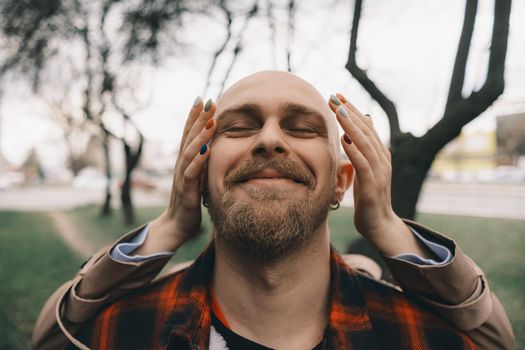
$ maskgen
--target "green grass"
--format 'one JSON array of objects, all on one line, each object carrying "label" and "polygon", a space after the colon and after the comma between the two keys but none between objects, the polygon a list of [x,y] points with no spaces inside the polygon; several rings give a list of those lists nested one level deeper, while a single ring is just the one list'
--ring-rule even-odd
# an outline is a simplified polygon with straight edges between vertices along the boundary
[{"label": "green grass", "polygon": [[8,212],[0,212],[0,349],[28,349],[31,333],[38,314],[45,301],[57,287],[71,276],[79,269],[82,259],[74,254],[53,231],[53,227],[47,216],[43,214]]},{"label": "green grass", "polygon": [[502,303],[512,323],[514,332],[518,340],[518,348],[525,348],[525,221],[521,220],[492,219],[454,216],[427,215],[420,216],[419,221],[424,224],[446,234],[456,240],[461,249],[477,263],[485,272],[492,290],[498,297]]},{"label": "green grass", "polygon": [[[145,223],[149,222],[159,215],[160,215],[164,208],[159,207],[141,208],[136,212],[137,220],[137,225],[127,226],[123,226],[123,218],[120,211],[115,211],[115,215],[108,217],[99,217],[99,208],[95,206],[87,206],[72,210],[69,213],[76,224],[83,233],[98,247],[102,247],[113,243],[126,233]],[[185,244],[177,253],[171,261],[174,263],[182,262],[195,259],[203,249],[209,241],[210,221],[206,211],[203,211],[203,233]]]},{"label": "green grass", "polygon": [[123,225],[123,218],[121,210],[114,210],[113,215],[106,217],[99,217],[100,207],[93,205],[80,207],[67,212],[80,229],[87,237],[99,247],[111,243],[129,231],[138,226],[153,219],[162,212],[162,208],[141,208],[136,211],[136,219],[137,225],[127,226]]},{"label": "green grass", "polygon": [[[80,259],[72,253],[54,236],[50,234],[52,229],[46,217],[37,214],[0,213],[0,220],[3,224],[0,228],[0,283],[0,348],[19,349],[14,346],[5,347],[1,342],[8,335],[12,344],[23,344],[29,335],[36,315],[46,297],[63,281],[69,278],[78,268]],[[425,214],[418,217],[418,221],[455,239],[464,252],[474,259],[487,274],[492,290],[498,295],[510,318],[519,344],[525,348],[525,259],[525,221],[436,215]],[[98,218],[98,207],[88,206],[68,212],[81,231],[99,247],[110,244],[134,227],[123,227],[121,214],[117,210],[112,218]],[[353,226],[353,210],[342,208],[330,214],[330,226],[332,243],[340,251],[344,251],[349,242],[359,236]],[[204,234],[180,248],[173,260],[176,262],[194,259],[208,242],[210,235]],[[142,208],[137,211],[137,224],[145,223],[159,215],[163,208]],[[209,232],[210,224],[209,217],[204,213],[203,224],[205,231]],[[26,291],[31,291],[30,295],[34,294],[29,302]],[[16,254],[14,250],[8,251],[7,247],[17,247]],[[38,263],[31,263],[31,258],[38,259]],[[44,286],[41,291],[35,286]]]}]

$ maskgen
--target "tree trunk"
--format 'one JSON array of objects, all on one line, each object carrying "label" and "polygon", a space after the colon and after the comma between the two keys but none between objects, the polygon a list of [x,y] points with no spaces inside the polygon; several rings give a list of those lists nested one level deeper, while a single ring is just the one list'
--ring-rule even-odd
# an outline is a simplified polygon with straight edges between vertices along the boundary
[{"label": "tree trunk", "polygon": [[100,212],[100,217],[106,217],[111,215],[112,213],[111,200],[112,196],[111,189],[111,179],[112,175],[111,168],[110,156],[109,143],[109,136],[110,136],[108,132],[104,130],[103,133],[103,149],[105,170],[106,180],[107,180],[105,197],[103,205]]},{"label": "tree trunk", "polygon": [[135,215],[134,208],[131,195],[131,171],[130,173],[127,168],[125,178],[122,185],[121,192],[121,203],[124,216],[124,225],[132,225],[135,221]]},{"label": "tree trunk", "polygon": [[124,216],[124,222],[126,225],[130,225],[134,224],[136,219],[131,193],[132,177],[132,173],[138,164],[141,156],[144,142],[144,137],[140,134],[140,141],[136,151],[134,153],[133,151],[128,143],[124,139],[122,140],[124,148],[126,162],[126,166],[125,177],[122,185],[121,192],[121,203]]},{"label": "tree trunk", "polygon": [[406,219],[414,219],[416,214],[416,206],[423,183],[434,159],[435,153],[431,150],[426,150],[421,139],[415,137],[409,133],[404,133],[392,142],[391,155],[392,153],[392,185],[391,183],[392,206],[397,215]]}]

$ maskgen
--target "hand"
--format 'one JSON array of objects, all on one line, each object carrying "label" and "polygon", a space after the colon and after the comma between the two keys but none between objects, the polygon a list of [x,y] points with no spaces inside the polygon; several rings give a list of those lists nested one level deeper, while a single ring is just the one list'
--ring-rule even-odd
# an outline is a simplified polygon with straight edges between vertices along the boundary
[{"label": "hand", "polygon": [[389,150],[383,145],[373,125],[372,119],[368,115],[364,116],[352,105],[348,102],[343,95],[336,94],[341,104],[336,106],[336,101],[332,98],[329,105],[336,114],[338,121],[345,133],[342,138],[343,149],[348,156],[355,170],[356,176],[354,183],[354,197],[355,205],[354,222],[358,231],[365,237],[379,234],[385,226],[392,222],[395,216],[391,203],[391,158]]},{"label": "hand", "polygon": [[429,257],[430,252],[417,240],[416,240],[402,220],[395,213],[391,204],[391,178],[392,174],[391,155],[388,149],[382,143],[374,127],[370,116],[361,114],[343,95],[337,93],[337,98],[331,98],[329,105],[336,115],[338,121],[345,133],[341,139],[344,151],[348,156],[355,170],[356,176],[354,183],[354,223],[357,230],[384,254],[392,256],[403,253],[413,252],[423,257]]},{"label": "hand", "polygon": [[201,185],[202,171],[210,153],[208,144],[216,129],[216,122],[213,118],[215,111],[215,105],[210,99],[205,106],[199,97],[190,111],[184,130],[180,148],[175,167],[173,182],[168,208],[157,218],[152,222],[147,240],[135,251],[133,255],[145,255],[163,251],[174,251],[186,241],[199,233],[202,219],[201,208]]}]

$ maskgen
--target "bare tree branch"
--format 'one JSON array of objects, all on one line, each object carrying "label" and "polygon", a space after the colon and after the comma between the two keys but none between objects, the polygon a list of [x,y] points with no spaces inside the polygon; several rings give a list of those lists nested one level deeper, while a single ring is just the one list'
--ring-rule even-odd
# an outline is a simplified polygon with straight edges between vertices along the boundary
[{"label": "bare tree branch", "polygon": [[206,94],[211,82],[211,78],[216,65],[216,63],[219,57],[225,50],[227,45],[230,41],[232,36],[232,28],[233,16],[226,3],[225,0],[219,0],[219,8],[223,11],[226,18],[226,32],[227,30],[226,36],[221,46],[215,51],[209,70],[208,69],[206,84],[203,91],[202,96]]},{"label": "bare tree branch", "polygon": [[400,128],[397,110],[395,105],[377,86],[368,76],[366,72],[358,66],[356,58],[357,48],[357,43],[359,24],[361,16],[362,4],[363,0],[355,0],[354,12],[351,33],[350,47],[349,49],[348,60],[345,67],[351,74],[381,107],[385,112],[389,121],[391,141],[395,139],[402,134]]},{"label": "bare tree branch", "polygon": [[222,80],[218,94],[216,99],[220,99],[219,98],[222,94],[225,88],[226,83],[228,80],[234,65],[237,59],[239,54],[242,50],[242,35],[239,37],[235,47],[233,51],[233,56]]},{"label": "bare tree branch", "polygon": [[85,60],[86,68],[85,66],[86,78],[86,85],[84,89],[84,94],[83,109],[85,116],[87,120],[93,120],[92,103],[92,96],[91,96],[93,88],[93,74],[91,66],[91,53],[92,47],[90,36],[90,32],[86,22],[86,25],[81,30],[85,53]]},{"label": "bare tree branch", "polygon": [[271,0],[267,0],[267,10],[266,14],[268,22],[268,24],[271,34],[272,52],[272,56],[273,68],[276,69],[277,67],[277,44],[276,40],[277,36],[277,31],[276,27],[274,14],[273,12],[274,8],[273,1]]},{"label": "bare tree branch", "polygon": [[294,0],[288,0],[288,26],[287,41],[286,48],[287,68],[288,72],[292,72],[291,61],[291,54],[292,48],[291,48],[293,41],[295,25],[295,12],[296,6]]},{"label": "bare tree branch", "polygon": [[246,14],[245,21],[237,37],[237,41],[233,51],[233,56],[227,69],[221,84],[217,99],[219,98],[224,90],[226,83],[228,80],[234,65],[239,55],[242,50],[242,41],[247,28],[252,18],[256,16],[258,12],[258,0],[255,0],[254,4],[248,13]]},{"label": "bare tree branch", "polygon": [[492,34],[487,77],[485,83],[479,91],[473,93],[468,97],[473,101],[479,99],[492,98],[493,102],[504,90],[504,74],[509,32],[509,26],[511,7],[511,0],[496,0],[495,6],[493,30]]},{"label": "bare tree branch", "polygon": [[[509,24],[511,5],[511,0],[495,0],[494,18],[486,80],[479,91],[474,91],[465,99],[450,92],[443,118],[422,137],[427,147],[432,148],[436,153],[461,132],[463,126],[471,121],[484,111],[504,92],[504,68],[508,42]],[[475,0],[468,0],[466,7],[465,21],[473,22],[468,16],[476,15],[472,10]],[[456,58],[456,62],[461,67],[457,67],[458,76],[463,81],[465,67],[460,64],[464,58]],[[460,93],[463,88],[463,82],[461,86],[450,85],[451,87]],[[458,50],[457,55],[466,56],[464,49]],[[463,44],[468,47],[466,40]]]},{"label": "bare tree branch", "polygon": [[462,31],[459,42],[451,79],[451,80],[447,102],[447,107],[455,102],[462,99],[462,91],[464,83],[465,74],[469,51],[475,23],[478,1],[476,0],[467,0]]}]

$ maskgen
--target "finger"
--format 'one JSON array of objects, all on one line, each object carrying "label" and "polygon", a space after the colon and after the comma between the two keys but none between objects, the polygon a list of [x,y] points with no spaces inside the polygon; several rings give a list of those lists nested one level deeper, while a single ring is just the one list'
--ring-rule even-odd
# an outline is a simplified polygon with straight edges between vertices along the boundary
[{"label": "finger", "polygon": [[[352,108],[345,104],[344,107],[341,100],[332,95],[330,98],[330,107],[336,114],[344,117],[342,118],[337,119],[345,131],[350,133],[349,134],[359,147],[367,147],[367,145],[363,145],[359,137],[355,136],[345,128],[345,124],[352,125],[359,129],[366,138],[371,148],[375,154],[375,158],[372,153],[364,151],[365,155],[372,157],[370,161],[374,162],[375,167],[381,166],[383,162],[389,162],[389,158],[383,153],[386,149],[382,143],[374,127],[370,118],[361,114],[355,107],[351,106]],[[346,113],[337,113],[338,108],[346,108]],[[344,112],[342,109],[340,112]]]},{"label": "finger", "polygon": [[373,169],[381,169],[381,164],[377,149],[377,145],[375,145],[371,135],[366,133],[364,126],[361,126],[357,116],[347,109],[344,105],[340,105],[336,111],[336,118],[346,134],[350,137],[353,143],[367,160],[372,168]]},{"label": "finger", "polygon": [[200,147],[198,154],[193,159],[185,170],[184,172],[182,190],[184,194],[182,201],[184,206],[188,208],[195,208],[200,206],[201,197],[200,186],[201,174],[210,153],[210,148],[208,144],[204,143]]},{"label": "finger", "polygon": [[385,161],[390,162],[391,160],[390,152],[383,142],[381,140],[374,125],[373,119],[372,118],[369,114],[365,114],[363,117],[364,122],[368,125],[371,131],[372,131],[377,142],[378,149],[380,152],[380,156],[382,156],[384,162]]},{"label": "finger", "polygon": [[377,142],[383,156],[385,156],[386,160],[390,160],[390,153],[386,147],[382,142],[374,126],[372,118],[369,114],[363,114],[352,104],[348,101],[344,95],[337,92],[336,97],[344,104],[353,112],[357,115],[361,117],[361,119],[373,134]]},{"label": "finger", "polygon": [[344,104],[353,112],[360,116],[363,116],[363,114],[352,104],[347,100],[345,96],[339,93],[336,93],[336,95],[340,101]]},{"label": "finger", "polygon": [[373,126],[372,120],[369,115],[364,115],[353,105],[341,94],[337,93],[335,97],[331,96],[330,101],[330,107],[335,113],[337,108],[342,104],[346,107],[351,118],[353,122],[357,123],[361,127],[363,128],[363,133],[368,136],[373,138],[381,145],[381,141],[377,132]]},{"label": "finger", "polygon": [[386,161],[391,162],[391,154],[389,150],[386,146],[381,140],[374,125],[372,117],[368,114],[364,114],[370,126],[373,131],[375,136],[378,141],[378,144],[381,151]]},{"label": "finger", "polygon": [[210,98],[204,106],[204,107],[200,114],[191,128],[189,132],[185,144],[182,146],[185,148],[191,143],[192,143],[195,138],[199,134],[210,118],[212,118],[215,112],[216,106],[214,102]]},{"label": "finger", "polygon": [[343,134],[341,138],[341,142],[344,150],[352,164],[356,173],[356,177],[358,178],[360,183],[366,184],[370,183],[370,180],[375,179],[373,170],[369,162],[352,140],[347,134]]},{"label": "finger", "polygon": [[207,144],[214,135],[216,128],[216,121],[213,119],[209,119],[207,123],[201,131],[201,132],[193,141],[190,145],[180,152],[177,162],[174,174],[171,194],[170,199],[170,207],[175,205],[175,201],[177,200],[177,196],[183,193],[182,187],[186,170],[188,166],[199,152],[203,144]]},{"label": "finger", "polygon": [[187,135],[189,131],[193,125],[200,114],[203,108],[203,102],[201,97],[197,96],[194,101],[193,105],[190,111],[184,127],[183,135],[180,146],[180,150],[182,150],[184,145],[186,141]]},{"label": "finger", "polygon": [[181,172],[185,172],[186,169],[193,160],[196,154],[200,151],[203,144],[208,144],[215,132],[217,124],[214,118],[209,119],[204,127],[196,137],[189,144],[184,151],[183,157],[181,160]]},{"label": "finger", "polygon": [[202,100],[200,103],[201,106],[196,108],[199,112],[193,121],[188,132],[186,133],[186,137],[183,144],[181,146],[175,167],[175,174],[180,173],[181,163],[189,163],[188,159],[184,162],[181,159],[181,154],[184,158],[184,152],[188,146],[195,138],[201,131],[208,121],[213,117],[213,113],[215,113],[215,105],[210,98],[202,107]]}]

